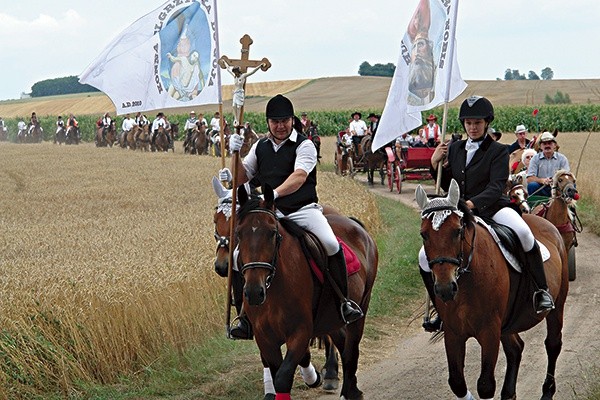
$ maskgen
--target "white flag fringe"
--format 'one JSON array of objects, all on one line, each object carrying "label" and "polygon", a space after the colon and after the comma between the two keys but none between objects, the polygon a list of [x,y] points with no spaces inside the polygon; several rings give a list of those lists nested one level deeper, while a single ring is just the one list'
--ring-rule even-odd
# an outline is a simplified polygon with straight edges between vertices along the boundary
[{"label": "white flag fringe", "polygon": [[372,147],[373,151],[392,141],[403,133],[411,131],[422,124],[421,111],[428,110],[454,99],[463,92],[467,85],[461,77],[455,50],[455,30],[458,4],[458,0],[419,0],[419,4],[410,22],[407,30],[401,42],[401,51],[377,132]]},{"label": "white flag fringe", "polygon": [[219,55],[216,0],[171,0],[137,20],[114,39],[80,76],[80,83],[89,84],[103,91],[114,103],[118,114],[132,113],[170,108],[221,103],[220,71],[217,62]]}]

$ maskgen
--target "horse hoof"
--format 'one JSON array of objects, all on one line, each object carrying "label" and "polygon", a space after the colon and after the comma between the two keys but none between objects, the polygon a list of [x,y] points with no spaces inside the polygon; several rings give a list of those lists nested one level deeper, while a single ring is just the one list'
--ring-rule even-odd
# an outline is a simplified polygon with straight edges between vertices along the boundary
[{"label": "horse hoof", "polygon": [[324,379],[322,388],[324,391],[333,392],[338,390],[339,386],[339,381],[336,379]]},{"label": "horse hoof", "polygon": [[271,393],[269,393],[265,395],[264,400],[275,400],[276,397],[275,394]]}]

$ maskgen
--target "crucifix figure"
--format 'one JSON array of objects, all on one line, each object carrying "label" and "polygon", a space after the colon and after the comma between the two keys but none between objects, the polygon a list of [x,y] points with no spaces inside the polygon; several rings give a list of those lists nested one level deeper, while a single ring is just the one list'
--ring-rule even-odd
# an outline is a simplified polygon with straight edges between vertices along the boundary
[{"label": "crucifix figure", "polygon": [[249,35],[246,34],[239,40],[242,45],[241,58],[232,60],[223,55],[219,60],[219,65],[230,73],[234,78],[234,87],[232,105],[235,119],[234,124],[237,130],[243,123],[243,108],[245,97],[245,86],[247,78],[256,72],[260,69],[264,71],[268,70],[271,65],[267,57],[260,60],[249,60],[249,50],[250,46],[253,42]]}]

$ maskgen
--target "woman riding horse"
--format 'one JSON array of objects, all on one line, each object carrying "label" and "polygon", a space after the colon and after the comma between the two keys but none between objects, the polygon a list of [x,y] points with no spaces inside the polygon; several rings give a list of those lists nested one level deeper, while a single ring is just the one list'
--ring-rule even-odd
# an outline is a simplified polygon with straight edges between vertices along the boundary
[{"label": "woman riding horse", "polygon": [[[500,224],[507,225],[515,231],[525,252],[527,269],[532,275],[538,288],[534,296],[536,311],[540,313],[554,308],[553,298],[548,291],[540,249],[529,227],[514,208],[510,207],[511,203],[507,196],[503,193],[509,173],[507,147],[495,141],[486,133],[490,124],[494,119],[494,111],[492,103],[484,97],[472,96],[463,101],[459,113],[459,119],[468,136],[467,140],[456,141],[449,146],[445,143],[438,146],[431,158],[432,176],[437,176],[437,168],[441,166],[442,179],[439,183],[442,188],[447,190],[453,178],[459,183],[461,197],[465,199],[468,207],[477,215],[491,219]],[[433,287],[433,280],[430,274],[421,270],[422,276],[430,296],[434,298]],[[424,329],[429,330],[438,330],[438,322],[429,325],[425,320]],[[448,159],[441,165],[446,155]],[[425,253],[421,253],[421,259]]]}]

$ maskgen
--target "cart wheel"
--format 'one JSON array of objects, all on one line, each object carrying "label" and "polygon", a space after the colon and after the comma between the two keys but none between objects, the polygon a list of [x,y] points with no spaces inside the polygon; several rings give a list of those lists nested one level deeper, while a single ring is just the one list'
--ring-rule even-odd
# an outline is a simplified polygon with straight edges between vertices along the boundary
[{"label": "cart wheel", "polygon": [[354,163],[352,158],[350,157],[348,157],[348,163],[347,161],[348,167],[348,171],[350,178],[354,179],[354,177],[356,173],[354,169]]},{"label": "cart wheel", "polygon": [[394,189],[394,185],[395,177],[394,178],[395,170],[394,163],[388,161],[386,167],[387,171],[388,183],[388,187],[391,193]]},{"label": "cart wheel", "polygon": [[575,246],[573,246],[569,249],[568,256],[568,271],[569,281],[574,281],[576,278],[576,255]]},{"label": "cart wheel", "polygon": [[395,173],[397,180],[397,185],[398,193],[401,194],[402,190],[402,173],[401,169],[399,165],[396,165],[395,168]]}]

